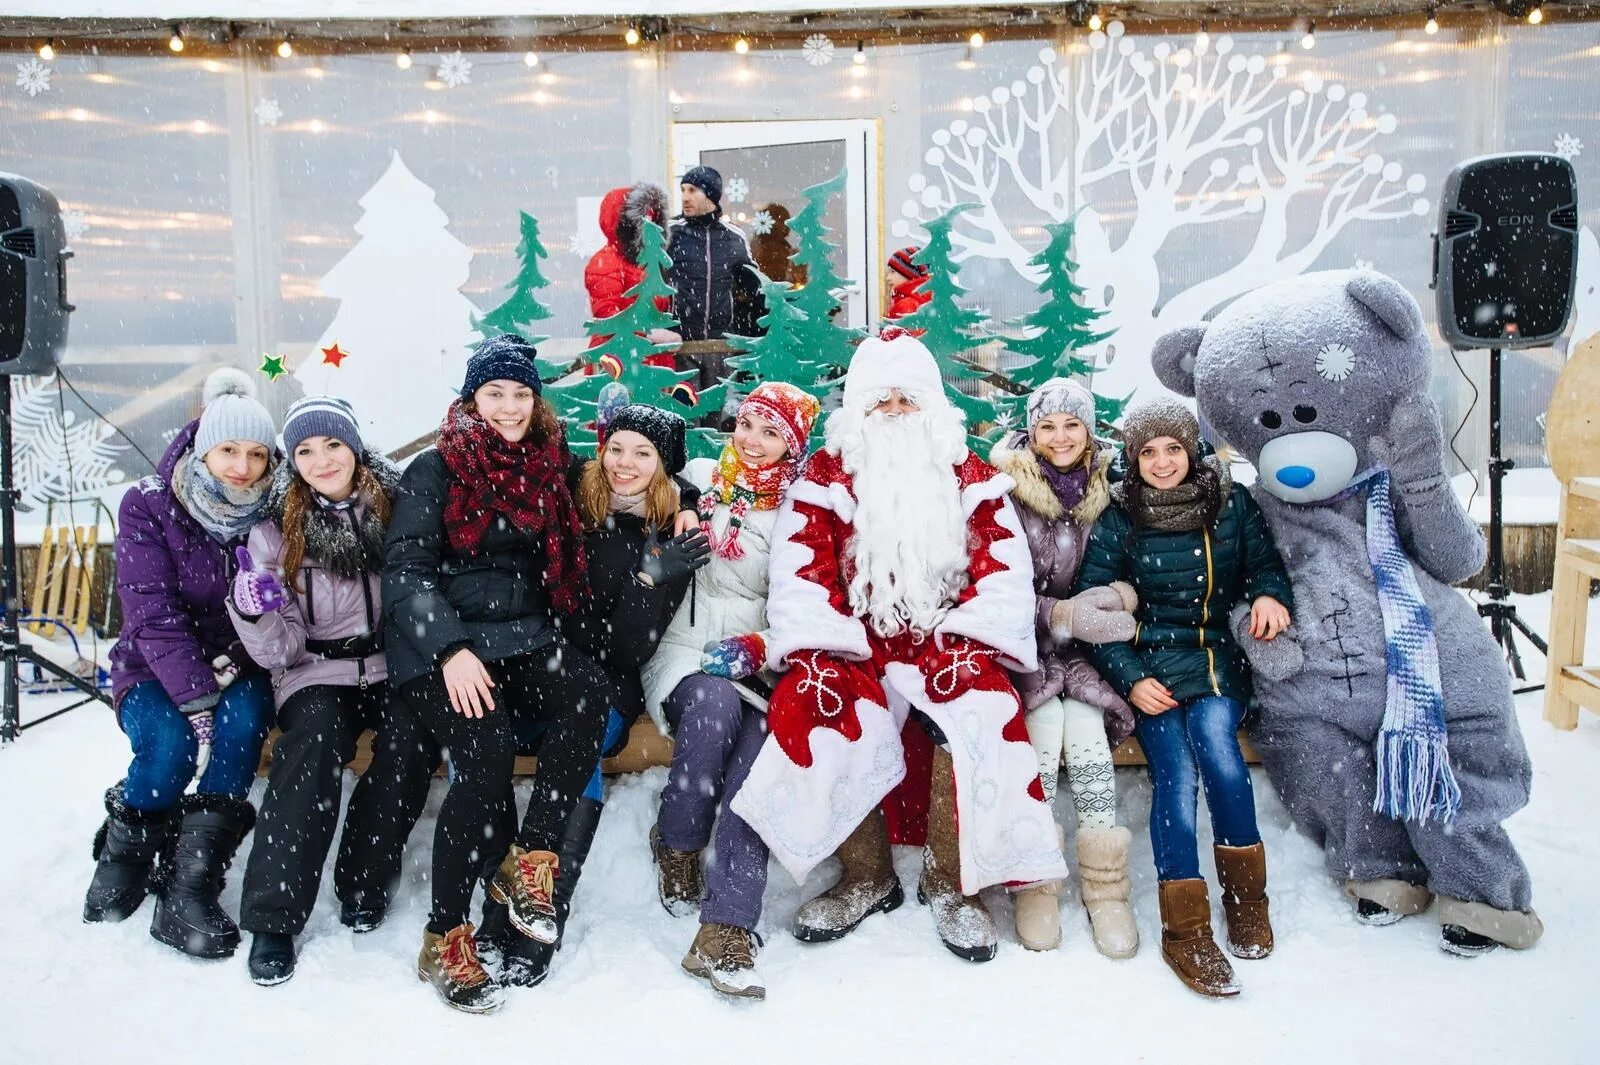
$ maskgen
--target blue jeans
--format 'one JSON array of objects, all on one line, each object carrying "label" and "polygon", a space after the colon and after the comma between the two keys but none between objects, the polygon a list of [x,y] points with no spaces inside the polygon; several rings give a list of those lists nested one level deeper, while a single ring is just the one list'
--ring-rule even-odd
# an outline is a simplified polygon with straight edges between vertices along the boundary
[{"label": "blue jeans", "polygon": [[[129,739],[134,753],[123,787],[124,802],[137,810],[158,811],[173,808],[194,776],[199,745],[187,718],[177,708],[158,681],[140,682],[125,693],[118,710],[118,723]],[[275,717],[271,679],[263,673],[238,679],[226,689],[214,710],[214,735],[209,763],[197,789],[198,793],[245,798],[258,768],[262,746]]]},{"label": "blue jeans", "polygon": [[1136,732],[1147,759],[1153,787],[1150,831],[1159,880],[1163,881],[1200,878],[1197,841],[1197,784],[1203,782],[1216,845],[1250,846],[1260,842],[1254,805],[1252,783],[1237,740],[1237,730],[1246,710],[1236,699],[1206,695],[1159,715],[1137,714]]}]

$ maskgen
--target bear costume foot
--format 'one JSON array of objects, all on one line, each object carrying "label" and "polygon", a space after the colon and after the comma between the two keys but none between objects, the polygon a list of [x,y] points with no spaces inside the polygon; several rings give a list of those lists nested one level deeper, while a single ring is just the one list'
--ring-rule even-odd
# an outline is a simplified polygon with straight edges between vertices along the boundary
[{"label": "bear costume foot", "polygon": [[[1485,953],[1484,949],[1458,950],[1450,946],[1452,926],[1512,949],[1529,949],[1537,943],[1544,931],[1542,922],[1534,911],[1500,910],[1481,902],[1471,902],[1440,895],[1438,913],[1439,919],[1446,929],[1444,949],[1459,954]],[[1478,946],[1472,939],[1454,934],[1468,948]]]}]

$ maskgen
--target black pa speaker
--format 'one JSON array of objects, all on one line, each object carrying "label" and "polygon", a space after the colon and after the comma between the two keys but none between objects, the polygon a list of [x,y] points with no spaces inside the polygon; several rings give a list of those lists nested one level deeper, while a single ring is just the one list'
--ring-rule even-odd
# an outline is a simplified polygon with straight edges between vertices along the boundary
[{"label": "black pa speaker", "polygon": [[1451,347],[1515,349],[1550,345],[1566,328],[1571,315],[1578,254],[1578,217],[1575,174],[1569,160],[1548,153],[1510,153],[1476,158],[1459,164],[1448,176],[1441,197],[1438,229],[1434,236],[1434,286],[1440,332]]},{"label": "black pa speaker", "polygon": [[66,347],[68,315],[74,308],[67,302],[65,260],[73,254],[67,249],[58,201],[50,191],[24,177],[0,172],[0,376],[52,373]]}]

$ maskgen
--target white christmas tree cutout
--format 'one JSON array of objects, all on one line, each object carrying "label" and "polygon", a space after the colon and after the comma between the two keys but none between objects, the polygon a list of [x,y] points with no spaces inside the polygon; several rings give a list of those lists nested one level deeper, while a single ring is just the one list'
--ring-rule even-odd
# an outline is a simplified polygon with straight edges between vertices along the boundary
[{"label": "white christmas tree cutout", "polygon": [[[427,435],[437,425],[461,381],[469,347],[476,338],[471,321],[477,309],[458,289],[468,280],[472,251],[447,231],[448,217],[435,203],[435,192],[411,173],[396,150],[385,174],[359,201],[364,213],[354,228],[361,238],[319,283],[323,295],[342,301],[334,318],[312,349],[302,354],[295,375],[307,395],[330,394],[349,400],[357,412],[365,445],[390,452]],[[337,349],[341,355],[330,360],[328,349]]]}]

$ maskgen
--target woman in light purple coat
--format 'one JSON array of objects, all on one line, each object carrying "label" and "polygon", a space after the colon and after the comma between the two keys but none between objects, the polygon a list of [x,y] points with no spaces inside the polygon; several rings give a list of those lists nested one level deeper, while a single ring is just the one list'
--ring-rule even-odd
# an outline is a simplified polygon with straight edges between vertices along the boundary
[{"label": "woman in light purple coat", "polygon": [[[246,868],[239,923],[253,935],[249,964],[251,978],[260,985],[280,984],[294,974],[294,937],[302,932],[312,910],[336,824],[343,770],[363,729],[376,728],[375,752],[391,745],[421,754],[400,806],[420,805],[438,752],[390,696],[382,635],[381,576],[385,532],[400,471],[382,455],[364,450],[355,416],[347,402],[327,395],[298,400],[286,413],[283,433],[286,457],[274,481],[265,513],[238,554],[239,568],[227,606],[239,636],[254,660],[271,670],[281,735],[275,747],[255,845]],[[335,874],[345,922],[357,927],[366,862],[397,865],[405,836],[373,825],[388,799],[369,794],[380,777],[369,774],[356,789],[346,827],[346,844]],[[380,815],[408,828],[416,817],[384,808]],[[387,840],[387,846],[368,846],[374,835]],[[362,931],[376,920],[359,922]]]},{"label": "woman in light purple coat", "polygon": [[[1130,888],[1126,870],[1131,833],[1116,823],[1115,778],[1110,750],[1134,731],[1133,710],[1097,672],[1079,643],[1121,642],[1134,637],[1133,588],[1123,584],[1071,594],[1091,528],[1108,501],[1107,468],[1113,455],[1093,438],[1094,398],[1086,388],[1059,377],[1044,384],[1027,401],[1027,429],[997,443],[990,460],[1017,482],[1012,497],[1028,539],[1034,566],[1039,669],[1012,677],[1026,709],[1026,726],[1039,758],[1040,778],[1048,801],[1053,801],[1062,760],[1078,818],[1076,837],[1083,898],[1097,949],[1109,957],[1126,958],[1137,951],[1138,934],[1128,902]],[[1059,884],[1043,884],[1018,892],[1015,909],[1019,942],[1032,950],[1054,949],[1060,943]]]}]

